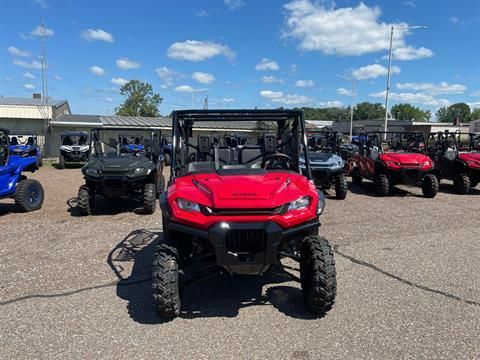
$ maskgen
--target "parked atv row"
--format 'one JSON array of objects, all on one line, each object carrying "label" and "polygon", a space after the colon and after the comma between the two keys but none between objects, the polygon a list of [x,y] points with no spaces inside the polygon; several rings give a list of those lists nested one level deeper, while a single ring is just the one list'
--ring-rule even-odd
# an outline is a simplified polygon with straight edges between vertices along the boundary
[{"label": "parked atv row", "polygon": [[[223,272],[244,275],[262,275],[276,266],[282,269],[281,258],[289,258],[299,263],[300,280],[304,302],[311,312],[322,316],[334,306],[336,291],[336,273],[333,251],[328,241],[319,234],[319,218],[325,206],[325,197],[312,182],[310,153],[305,134],[305,125],[302,111],[284,110],[205,110],[201,111],[173,111],[173,143],[168,190],[161,194],[160,200],[164,236],[157,246],[153,261],[152,286],[154,303],[160,316],[171,318],[178,316],[182,309],[184,289],[187,283]],[[259,134],[257,139],[238,134],[229,134],[222,138],[212,135],[199,135],[193,138],[193,127],[201,127],[204,121],[238,122],[245,121],[269,123],[264,129],[258,129]]]},{"label": "parked atv row", "polygon": [[9,137],[9,131],[5,129],[0,129],[0,199],[7,198],[13,198],[20,211],[27,212],[40,209],[44,200],[44,191],[42,186],[37,180],[29,179],[25,176],[25,172],[35,172],[39,167],[38,155],[35,148],[35,139],[28,136],[24,144],[21,137],[12,136],[13,139],[21,140],[11,144]]},{"label": "parked atv row", "polygon": [[374,182],[377,195],[386,196],[390,194],[394,186],[400,184],[414,186],[420,186],[425,197],[431,198],[435,197],[439,190],[439,180],[444,179],[453,180],[455,190],[461,194],[465,194],[480,181],[480,166],[479,141],[480,135],[456,133],[451,133],[447,131],[428,135],[418,132],[375,132],[364,134],[358,137],[359,151],[349,161],[349,168],[353,183],[357,185],[361,185],[363,177]]}]

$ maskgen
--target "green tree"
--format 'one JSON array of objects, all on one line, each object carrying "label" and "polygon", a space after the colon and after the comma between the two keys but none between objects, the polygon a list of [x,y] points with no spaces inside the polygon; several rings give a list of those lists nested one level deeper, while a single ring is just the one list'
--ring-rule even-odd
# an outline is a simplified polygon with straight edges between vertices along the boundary
[{"label": "green tree", "polygon": [[159,94],[154,93],[151,84],[137,80],[131,80],[122,86],[120,90],[120,94],[127,97],[123,103],[115,110],[116,115],[123,116],[132,116],[155,117],[160,116],[159,110],[158,108],[163,99]]},{"label": "green tree", "polygon": [[406,103],[402,103],[392,106],[391,111],[392,116],[397,120],[422,121],[427,121],[430,117],[430,112],[424,111],[419,108]]},{"label": "green tree", "polygon": [[475,109],[471,112],[470,117],[471,121],[480,119],[480,108],[477,108]]},{"label": "green tree", "polygon": [[471,121],[470,107],[465,103],[457,103],[452,105],[447,108],[443,107],[439,109],[436,113],[437,119],[440,122],[453,122],[457,117],[461,123],[467,123]]},{"label": "green tree", "polygon": [[450,121],[448,117],[448,110],[446,107],[442,107],[438,109],[436,113],[436,117],[438,122],[448,122]]},{"label": "green tree", "polygon": [[385,117],[385,110],[384,106],[380,103],[363,102],[356,105],[354,109],[354,120],[367,120],[380,119]]}]

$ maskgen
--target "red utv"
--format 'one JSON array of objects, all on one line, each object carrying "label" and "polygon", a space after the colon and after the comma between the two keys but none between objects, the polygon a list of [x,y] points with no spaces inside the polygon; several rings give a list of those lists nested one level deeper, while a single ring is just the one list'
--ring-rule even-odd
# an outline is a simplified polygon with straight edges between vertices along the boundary
[{"label": "red utv", "polygon": [[457,132],[453,133],[446,131],[445,132],[431,133],[428,138],[428,152],[435,164],[435,173],[439,179],[444,179],[453,180],[454,187],[457,193],[462,194],[466,194],[480,182],[480,134],[466,133]]},{"label": "red utv", "polygon": [[[165,317],[174,317],[180,314],[183,284],[209,275],[209,269],[225,271],[229,274],[262,275],[285,257],[299,261],[302,292],[306,304],[313,313],[324,314],[334,303],[336,292],[336,272],[332,248],[327,240],[318,235],[319,217],[325,206],[324,195],[315,188],[311,178],[303,112],[288,110],[193,110],[173,112],[171,175],[167,190],[160,198],[164,237],[155,251],[153,266],[153,299],[159,314]],[[193,137],[193,128],[214,127],[225,129],[240,121],[248,121],[256,131],[255,136],[229,134],[219,136],[199,131],[200,135]],[[299,159],[301,153],[305,158],[306,176],[302,175]],[[269,124],[264,131],[258,130],[258,123]]]},{"label": "red utv", "polygon": [[432,198],[436,196],[439,186],[437,177],[433,174],[434,166],[433,161],[425,154],[425,137],[424,133],[390,132],[379,132],[365,134],[359,137],[360,141],[359,153],[353,157],[352,180],[354,184],[361,184],[363,177],[374,181],[377,195],[386,196],[390,194],[392,187],[398,184],[413,185],[420,184],[425,197]]}]

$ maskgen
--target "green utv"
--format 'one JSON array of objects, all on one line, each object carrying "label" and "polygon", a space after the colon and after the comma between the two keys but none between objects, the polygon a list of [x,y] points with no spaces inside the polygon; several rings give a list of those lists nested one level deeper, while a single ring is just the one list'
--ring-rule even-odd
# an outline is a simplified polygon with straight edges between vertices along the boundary
[{"label": "green utv", "polygon": [[165,180],[163,174],[163,165],[164,159],[161,147],[161,136],[160,131],[148,128],[134,128],[122,129],[111,127],[91,129],[89,162],[81,169],[86,183],[80,187],[77,199],[77,207],[81,215],[91,215],[94,209],[96,200],[99,196],[107,199],[130,198],[138,200],[143,204],[143,213],[150,214],[155,212],[157,196],[165,190]]}]

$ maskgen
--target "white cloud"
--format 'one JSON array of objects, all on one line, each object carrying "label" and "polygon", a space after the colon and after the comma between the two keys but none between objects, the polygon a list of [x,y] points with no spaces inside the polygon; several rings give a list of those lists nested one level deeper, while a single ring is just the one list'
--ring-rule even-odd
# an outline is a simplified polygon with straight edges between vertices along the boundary
[{"label": "white cloud", "polygon": [[121,58],[116,60],[116,64],[120,69],[127,70],[136,69],[140,67],[141,66],[138,62],[130,60],[127,58]]},{"label": "white cloud", "polygon": [[[390,92],[389,95],[389,99],[396,101],[410,103],[421,104],[427,106],[435,107],[448,106],[450,105],[450,101],[446,99],[438,99],[431,95],[423,93],[400,93]],[[369,94],[370,97],[385,98],[385,90],[380,92],[376,93]]]},{"label": "white cloud", "polygon": [[[341,87],[336,90],[337,94],[343,96],[352,96],[352,90]],[[354,95],[357,95],[357,93],[358,92],[354,91]]]},{"label": "white cloud", "polygon": [[313,99],[309,97],[301,95],[291,94],[284,94],[280,91],[262,90],[260,92],[260,96],[271,101],[276,103],[280,103],[286,105],[304,105],[312,103]]},{"label": "white cloud", "polygon": [[453,16],[448,19],[449,21],[450,22],[454,24],[456,24],[460,22],[460,20],[457,16]]},{"label": "white cloud", "polygon": [[[358,80],[370,79],[371,78],[376,78],[380,76],[384,76],[388,74],[388,69],[382,65],[376,64],[372,64],[353,70],[351,75]],[[400,68],[396,66],[392,66],[391,71],[392,74],[396,74],[400,73]]]},{"label": "white cloud", "polygon": [[199,92],[208,90],[208,88],[193,88],[192,86],[188,85],[182,85],[175,88],[174,91],[179,92],[186,93]]},{"label": "white cloud", "polygon": [[95,75],[100,76],[104,76],[106,73],[104,69],[98,66],[93,66],[89,68],[90,72]]},{"label": "white cloud", "polygon": [[295,87],[313,87],[315,84],[313,80],[297,80],[295,83]]},{"label": "white cloud", "polygon": [[242,0],[224,0],[224,4],[231,10],[235,10],[240,8],[244,6],[245,4],[246,3]]},{"label": "white cloud", "polygon": [[[424,58],[429,58],[434,55],[433,51],[424,47],[416,48],[409,46],[406,47],[400,47],[392,50],[392,57],[394,60],[405,61],[416,60]],[[388,59],[388,55],[381,57],[384,59]]]},{"label": "white cloud", "polygon": [[21,67],[35,69],[41,69],[42,67],[41,63],[35,60],[31,61],[32,62],[27,62],[23,60],[17,59],[13,59],[13,64]]},{"label": "white cloud", "polygon": [[442,94],[461,94],[465,92],[466,86],[459,84],[450,84],[446,82],[441,82],[437,84],[433,83],[397,83],[396,87],[401,90],[408,90],[421,91],[427,94],[435,95]]},{"label": "white cloud", "polygon": [[29,72],[26,72],[21,75],[25,78],[33,79],[36,79],[36,76],[33,74]]},{"label": "white cloud", "polygon": [[221,101],[221,102],[226,103],[231,103],[235,101],[235,99],[233,98],[223,98]]},{"label": "white cloud", "polygon": [[29,57],[31,56],[30,52],[23,50],[21,50],[13,46],[11,46],[7,48],[7,51],[13,56],[25,57]]},{"label": "white cloud", "polygon": [[[320,51],[326,55],[355,56],[389,50],[389,34],[391,26],[402,27],[409,26],[405,23],[388,24],[379,20],[381,13],[380,7],[369,7],[362,2],[356,7],[348,7],[335,9],[334,7],[328,8],[324,7],[321,2],[312,2],[308,0],[294,0],[283,6],[287,11],[283,33],[283,38],[291,38],[299,42],[299,49],[303,51]],[[406,47],[404,36],[409,35],[409,31],[396,31],[393,38],[393,49]]]},{"label": "white cloud", "polygon": [[165,89],[172,85],[174,81],[175,77],[179,76],[178,72],[175,71],[164,66],[162,67],[154,69],[156,73],[164,83],[160,86]]},{"label": "white cloud", "polygon": [[82,38],[89,42],[94,41],[102,41],[111,43],[115,42],[112,34],[101,29],[89,29],[87,30],[82,32],[81,37],[82,35]]},{"label": "white cloud", "polygon": [[204,41],[188,40],[184,42],[176,42],[171,44],[167,51],[167,56],[174,59],[181,60],[185,60],[197,62],[206,60],[216,56],[223,55],[230,59],[234,59],[235,54],[228,46],[210,41]]},{"label": "white cloud", "polygon": [[403,4],[403,6],[407,6],[412,8],[416,8],[416,5],[414,1],[404,1]]},{"label": "white cloud", "polygon": [[54,35],[54,31],[53,30],[46,27],[43,30],[43,26],[39,25],[33,30],[32,30],[30,34],[33,36],[41,37],[43,34],[47,37],[50,37]]},{"label": "white cloud", "polygon": [[53,78],[58,81],[60,81],[64,79],[62,77],[58,75],[54,75]]},{"label": "white cloud", "polygon": [[289,66],[289,68],[290,72],[295,73],[297,70],[298,65],[297,64],[293,64]]},{"label": "white cloud", "polygon": [[201,72],[195,72],[192,74],[192,78],[198,82],[204,84],[212,84],[216,80],[213,74]]},{"label": "white cloud", "polygon": [[480,90],[476,91],[470,94],[472,95],[469,96],[476,97],[480,97]]},{"label": "white cloud", "polygon": [[260,96],[268,99],[272,99],[279,98],[283,97],[283,92],[279,91],[263,90],[261,91],[260,92]]},{"label": "white cloud", "polygon": [[25,89],[29,89],[30,90],[35,88],[35,85],[28,83],[26,83],[23,85]]},{"label": "white cloud", "polygon": [[265,83],[282,83],[285,82],[281,79],[274,76],[263,76],[261,79],[262,82]]},{"label": "white cloud", "polygon": [[120,77],[116,77],[111,79],[111,82],[116,85],[121,86],[125,85],[125,84],[129,81],[125,79]]},{"label": "white cloud", "polygon": [[48,4],[47,0],[34,0],[34,3],[38,5],[43,9],[47,9],[49,8],[49,4]]},{"label": "white cloud", "polygon": [[199,10],[195,10],[195,15],[199,17],[209,17],[210,15],[208,11],[203,9],[197,9]]},{"label": "white cloud", "polygon": [[326,107],[330,108],[333,107],[337,108],[339,107],[343,107],[343,103],[341,101],[333,100],[334,101],[330,101],[320,102],[318,105],[321,107]]},{"label": "white cloud", "polygon": [[279,70],[280,67],[276,61],[266,58],[262,58],[260,62],[255,66],[255,69],[258,71],[274,71]]}]

